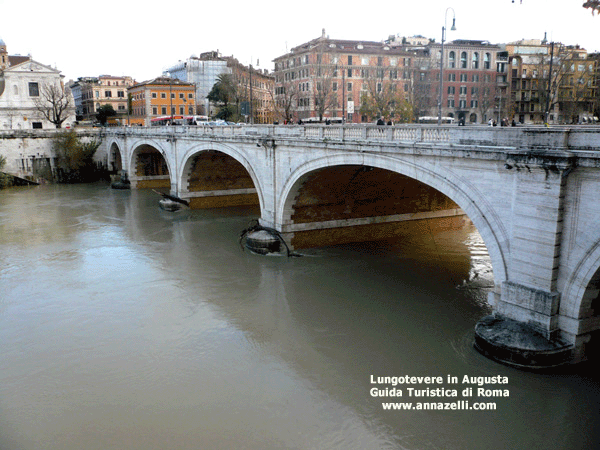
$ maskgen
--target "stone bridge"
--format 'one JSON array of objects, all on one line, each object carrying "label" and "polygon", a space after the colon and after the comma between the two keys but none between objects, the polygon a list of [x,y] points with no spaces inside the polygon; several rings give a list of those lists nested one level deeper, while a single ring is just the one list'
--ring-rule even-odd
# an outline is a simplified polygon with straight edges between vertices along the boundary
[{"label": "stone bridge", "polygon": [[600,127],[444,127],[412,126],[255,126],[116,128],[104,131],[103,147],[109,168],[127,171],[133,188],[160,188],[189,202],[192,208],[250,204],[260,205],[260,225],[278,230],[290,247],[297,248],[360,240],[369,240],[408,230],[418,231],[432,220],[443,226],[457,226],[468,217],[480,232],[492,261],[495,287],[488,297],[495,314],[478,322],[475,334],[476,348],[491,357],[516,366],[545,367],[588,359],[600,349]]}]

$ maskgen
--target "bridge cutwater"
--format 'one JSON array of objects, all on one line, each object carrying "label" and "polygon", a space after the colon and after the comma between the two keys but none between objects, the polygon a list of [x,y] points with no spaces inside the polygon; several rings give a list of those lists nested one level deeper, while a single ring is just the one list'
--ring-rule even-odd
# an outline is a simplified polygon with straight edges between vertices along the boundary
[{"label": "bridge cutwater", "polygon": [[260,205],[260,226],[277,231],[290,249],[378,238],[392,232],[424,232],[432,221],[451,227],[470,219],[483,237],[492,261],[495,287],[488,297],[494,312],[475,326],[475,347],[490,357],[515,366],[543,368],[590,359],[600,346],[600,127],[438,127],[409,125],[405,126],[256,126],[119,128],[104,130],[103,145],[108,166],[128,173],[132,188],[162,188],[196,208],[252,204]]}]

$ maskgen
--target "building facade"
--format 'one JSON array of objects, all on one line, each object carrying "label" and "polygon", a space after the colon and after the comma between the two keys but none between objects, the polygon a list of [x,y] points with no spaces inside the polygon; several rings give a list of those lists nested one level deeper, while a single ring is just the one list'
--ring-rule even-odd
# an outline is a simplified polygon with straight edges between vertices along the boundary
[{"label": "building facade", "polygon": [[228,65],[229,57],[222,57],[218,51],[203,52],[199,57],[194,55],[184,61],[181,61],[163,71],[163,77],[174,78],[184,82],[195,85],[196,101],[198,108],[197,114],[212,116],[215,112],[207,98],[208,95],[221,74],[231,74],[232,72]]},{"label": "building facade", "polygon": [[[433,77],[436,82],[431,85],[431,95],[441,101],[442,116],[454,118],[461,123],[485,123],[491,120],[499,122],[508,116],[508,91],[507,68],[508,58],[505,50],[498,46],[485,41],[461,40],[456,40],[444,44],[443,67],[440,71],[441,44],[429,44],[430,56],[434,62],[430,66],[432,71],[438,71]],[[439,93],[440,85],[442,89],[441,97]],[[438,116],[438,111],[431,115]]]},{"label": "building facade", "polygon": [[42,129],[62,127],[70,127],[75,120],[74,101],[69,89],[65,88],[61,71],[33,60],[30,56],[9,55],[4,41],[0,39],[0,129]]},{"label": "building facade", "polygon": [[202,53],[199,57],[193,56],[170,67],[163,72],[163,76],[169,76],[193,84],[196,89],[196,96],[198,108],[198,114],[210,116],[214,116],[217,111],[217,106],[213,104],[206,98],[221,75],[227,74],[232,75],[237,89],[237,97],[243,109],[240,113],[250,123],[272,123],[273,117],[273,110],[272,106],[273,76],[266,71],[257,70],[252,67],[245,66],[232,56],[224,57],[217,51]]},{"label": "building facade", "polygon": [[506,45],[510,62],[511,101],[514,105],[514,117],[517,122],[528,124],[538,124],[547,123],[554,124],[593,123],[597,101],[597,58],[588,57],[587,51],[577,46],[566,46],[560,43],[550,43],[540,40],[520,40]]},{"label": "building facade", "polygon": [[132,112],[128,118],[127,125],[132,125],[151,126],[153,121],[161,117],[167,116],[171,118],[171,123],[179,117],[186,116],[192,116],[196,114],[195,87],[193,84],[184,82],[180,80],[166,77],[160,77],[155,79],[136,84],[129,88],[128,92],[131,98],[132,108]]},{"label": "building facade", "polygon": [[407,99],[410,86],[411,62],[412,54],[401,48],[395,48],[384,42],[357,41],[329,39],[323,30],[323,36],[293,48],[290,52],[275,59],[275,100],[276,120],[297,122],[298,121],[338,120],[351,123],[370,122],[377,118],[377,108],[370,107],[379,99],[388,106],[379,108],[380,115],[390,115],[384,119],[391,120],[398,116],[400,104]]},{"label": "building facade", "polygon": [[273,97],[274,87],[274,77],[266,71],[254,69],[252,66],[248,67],[240,63],[234,58],[230,58],[228,62],[237,90],[237,95],[241,107],[240,114],[246,122],[257,124],[266,124],[273,123],[274,119]]},{"label": "building facade", "polygon": [[128,110],[128,101],[127,90],[134,84],[134,80],[128,76],[119,77],[108,75],[101,75],[98,77],[82,77],[70,85],[74,97],[77,115],[77,120],[86,121],[95,121],[98,110],[101,106],[111,105],[121,119],[127,118]]}]

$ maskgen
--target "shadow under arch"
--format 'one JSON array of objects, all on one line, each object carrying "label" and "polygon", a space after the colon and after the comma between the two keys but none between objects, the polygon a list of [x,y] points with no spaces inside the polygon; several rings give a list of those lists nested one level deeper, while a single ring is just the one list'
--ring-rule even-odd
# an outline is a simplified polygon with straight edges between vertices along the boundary
[{"label": "shadow under arch", "polygon": [[192,192],[189,187],[190,176],[192,172],[195,158],[203,153],[216,152],[223,154],[231,158],[245,170],[252,183],[258,199],[261,215],[264,209],[264,198],[263,189],[259,179],[250,161],[245,157],[243,153],[234,147],[220,143],[212,142],[210,143],[204,143],[193,146],[186,151],[182,159],[183,162],[177,175],[177,183],[181,195]]},{"label": "shadow under arch", "polygon": [[119,145],[116,141],[112,141],[108,147],[107,158],[107,166],[110,173],[118,173],[122,170],[125,165],[122,151]]},{"label": "shadow under arch", "polygon": [[[403,159],[361,154],[341,154],[333,157],[325,157],[310,161],[296,169],[289,177],[282,189],[278,205],[276,221],[284,227],[292,223],[293,203],[306,175],[320,169],[341,165],[362,165],[392,171],[419,181],[437,190],[451,199],[467,214],[481,235],[491,258],[496,285],[500,286],[502,282],[507,280],[507,255],[509,251],[507,230],[494,210],[482,193],[477,190],[472,184],[458,176],[450,170],[437,167],[434,169],[426,164],[419,165]],[[450,180],[461,180],[456,183]]]},{"label": "shadow under arch", "polygon": [[[591,303],[594,298],[598,296],[594,291],[600,287],[594,285],[593,281],[597,279],[596,284],[600,283],[600,236],[590,236],[586,233],[590,238],[583,237],[578,241],[583,242],[592,242],[586,247],[579,247],[584,256],[575,266],[567,280],[561,296],[559,311],[559,315],[563,317],[578,320],[593,316],[593,311]],[[597,221],[595,226],[588,228],[591,230],[600,230],[600,221]],[[600,327],[596,327],[596,329],[587,331],[597,331]],[[599,310],[596,315],[600,315]]]},{"label": "shadow under arch", "polygon": [[156,142],[143,140],[132,144],[128,170],[132,187],[141,188],[171,188],[171,174],[173,173],[169,159],[164,149]]}]

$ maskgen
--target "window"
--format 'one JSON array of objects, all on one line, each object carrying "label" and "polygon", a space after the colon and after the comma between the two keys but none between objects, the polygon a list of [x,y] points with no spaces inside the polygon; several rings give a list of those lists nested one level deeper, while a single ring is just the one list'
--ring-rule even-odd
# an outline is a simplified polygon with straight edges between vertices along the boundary
[{"label": "window", "polygon": [[352,77],[352,69],[347,69],[347,75],[349,78]]},{"label": "window", "polygon": [[166,106],[162,106],[164,107],[161,107],[161,113],[162,115],[166,115],[167,114],[167,110]]},{"label": "window", "polygon": [[460,81],[463,82],[467,82],[468,75],[465,73],[461,73],[460,76]]},{"label": "window", "polygon": [[124,92],[125,91],[120,90],[118,91],[117,92],[117,97],[119,98],[123,98],[125,97]]},{"label": "window", "polygon": [[39,97],[39,86],[37,82],[30,82],[29,85],[29,96],[32,97]]},{"label": "window", "polygon": [[448,81],[452,81],[450,82],[456,81],[456,74],[452,73],[448,74]]},{"label": "window", "polygon": [[42,122],[32,122],[32,128],[35,129],[42,129],[43,127]]},{"label": "window", "polygon": [[471,108],[477,108],[478,106],[478,101],[476,100],[471,100]]},{"label": "window", "polygon": [[369,65],[369,58],[365,56],[364,56],[362,57],[361,58],[361,64],[364,65]]},{"label": "window", "polygon": [[193,94],[191,93],[188,94],[188,99],[193,99]]},{"label": "window", "polygon": [[378,57],[377,61],[377,65],[379,66],[383,66],[383,57]]},{"label": "window", "polygon": [[459,100],[459,109],[465,109],[466,107],[466,100]]},{"label": "window", "polygon": [[111,90],[106,90],[105,93],[105,98],[109,98],[112,97],[112,93]]},{"label": "window", "polygon": [[347,91],[350,92],[352,91],[352,83],[350,82],[348,83],[347,84]]},{"label": "window", "polygon": [[447,105],[448,107],[452,107],[452,109],[455,105],[455,100],[453,99],[448,99]]},{"label": "window", "polygon": [[348,55],[348,65],[352,65],[353,63],[353,59],[352,55]]},{"label": "window", "polygon": [[338,87],[337,82],[333,82],[332,85],[332,89],[333,91],[337,91]]},{"label": "window", "polygon": [[466,52],[462,52],[461,55],[461,68],[467,68],[467,54]]},{"label": "window", "polygon": [[152,110],[153,112],[152,113],[153,115],[157,115],[158,113],[158,109],[157,107],[153,107]]},{"label": "window", "polygon": [[175,93],[171,93],[171,99],[175,99]]},{"label": "window", "polygon": [[179,93],[179,97],[180,99],[184,99],[184,93]]},{"label": "window", "polygon": [[161,99],[166,99],[166,93],[161,93]]},{"label": "window", "polygon": [[466,95],[467,93],[467,86],[460,86],[460,89],[459,94],[462,95]]},{"label": "window", "polygon": [[448,94],[455,94],[455,87],[453,86],[448,86]]},{"label": "window", "polygon": [[472,68],[474,69],[478,69],[479,67],[479,53],[475,52],[473,55],[472,64]]},{"label": "window", "polygon": [[448,67],[451,68],[455,68],[456,64],[455,60],[456,58],[454,50],[449,52],[448,63]]},{"label": "window", "polygon": [[152,92],[152,98],[155,99],[157,98],[157,94],[156,92]]},{"label": "window", "polygon": [[490,69],[491,65],[491,54],[489,53],[485,53],[484,60],[484,69]]}]

